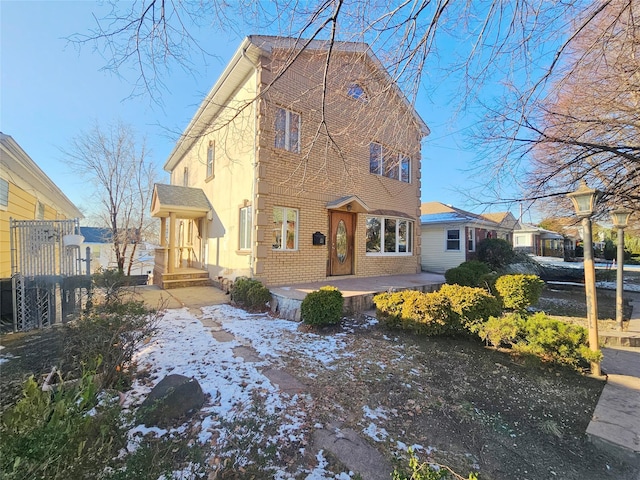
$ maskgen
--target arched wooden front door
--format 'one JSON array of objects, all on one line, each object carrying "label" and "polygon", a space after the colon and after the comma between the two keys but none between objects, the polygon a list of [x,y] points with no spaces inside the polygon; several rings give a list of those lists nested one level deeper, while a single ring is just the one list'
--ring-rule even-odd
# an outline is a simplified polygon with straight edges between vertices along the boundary
[{"label": "arched wooden front door", "polygon": [[355,214],[343,211],[330,211],[330,236],[329,240],[330,256],[330,275],[334,276],[341,275],[349,275],[353,274],[354,258],[354,240]]}]

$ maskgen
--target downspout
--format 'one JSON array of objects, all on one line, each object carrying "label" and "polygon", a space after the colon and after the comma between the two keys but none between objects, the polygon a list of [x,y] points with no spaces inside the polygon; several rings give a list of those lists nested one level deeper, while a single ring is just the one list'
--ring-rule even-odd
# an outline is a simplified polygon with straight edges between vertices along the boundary
[{"label": "downspout", "polygon": [[242,57],[254,66],[255,70],[255,88],[254,111],[253,144],[253,168],[254,174],[251,189],[251,246],[249,259],[250,265],[251,278],[255,278],[254,264],[257,249],[256,240],[256,221],[257,215],[256,186],[258,178],[257,148],[258,138],[258,129],[259,95],[258,91],[260,82],[259,83],[260,68],[246,54],[247,46],[241,52]]}]

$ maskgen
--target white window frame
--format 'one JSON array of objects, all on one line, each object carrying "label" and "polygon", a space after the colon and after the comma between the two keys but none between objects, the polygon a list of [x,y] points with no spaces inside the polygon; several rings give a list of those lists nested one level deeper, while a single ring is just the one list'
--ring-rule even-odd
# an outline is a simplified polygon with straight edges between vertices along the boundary
[{"label": "white window frame", "polygon": [[[379,220],[379,226],[381,231],[379,237],[380,244],[378,246],[378,250],[368,250],[368,246],[365,246],[367,256],[413,256],[414,238],[415,222],[406,218],[400,217],[378,216],[368,216],[367,221],[375,218]],[[385,236],[382,232],[386,230],[387,226],[387,222],[395,222],[395,245],[393,251],[387,251],[387,247],[385,244]],[[405,251],[401,251],[401,246],[403,245],[400,241],[400,235],[401,225],[405,225],[408,232],[406,236]],[[365,235],[368,233],[368,225],[366,226]]]},{"label": "white window frame", "polygon": [[252,218],[252,209],[251,205],[240,208],[239,213],[239,250],[246,251],[251,249]]},{"label": "white window frame", "polygon": [[36,200],[34,215],[34,219],[37,220],[44,220],[45,214],[45,207],[44,203],[43,203],[38,200]]},{"label": "white window frame", "polygon": [[[370,173],[382,176],[409,184],[412,182],[411,175],[411,157],[404,154],[395,152],[387,148],[383,145],[377,142],[371,142],[369,150],[369,163]],[[372,169],[372,160],[376,157],[377,166]],[[389,169],[389,163],[394,164]],[[406,169],[401,168],[406,164]],[[402,174],[406,171],[406,175]]]},{"label": "white window frame", "polygon": [[189,185],[189,171],[188,167],[184,167],[183,172],[183,185],[184,187],[188,187]]},{"label": "white window frame", "polygon": [[206,178],[212,178],[214,175],[214,164],[215,150],[215,146],[214,142],[210,142],[207,150],[206,169]]},{"label": "white window frame", "polygon": [[[301,133],[301,114],[281,107],[278,107],[276,111],[274,123],[274,145],[276,148],[285,150],[294,153],[300,153]],[[284,114],[284,131],[279,131],[279,117]]]},{"label": "white window frame", "polygon": [[[273,219],[274,227],[273,231],[275,236],[272,245],[272,250],[277,251],[298,251],[299,235],[299,209],[279,206],[273,206]],[[294,237],[292,246],[288,246],[288,242],[281,239],[287,239],[289,231],[288,222],[284,220],[288,218],[290,213],[295,213],[295,223],[293,231]],[[276,211],[281,211],[282,224],[276,228]],[[279,245],[278,242],[278,232],[279,234]]]},{"label": "white window frame", "polygon": [[[461,241],[460,228],[446,228],[445,231],[445,251],[453,251],[457,252],[461,251],[460,245]],[[453,242],[457,241],[458,247],[456,248],[449,248],[449,241]],[[449,232],[454,232],[454,231],[458,233],[458,238],[450,238],[449,236]]]},{"label": "white window frame", "polygon": [[466,243],[467,251],[472,252],[476,251],[475,250],[476,244],[476,235],[475,228],[471,227],[467,227]]},{"label": "white window frame", "polygon": [[9,199],[9,183],[7,180],[0,178],[0,210],[5,211],[8,209]]}]

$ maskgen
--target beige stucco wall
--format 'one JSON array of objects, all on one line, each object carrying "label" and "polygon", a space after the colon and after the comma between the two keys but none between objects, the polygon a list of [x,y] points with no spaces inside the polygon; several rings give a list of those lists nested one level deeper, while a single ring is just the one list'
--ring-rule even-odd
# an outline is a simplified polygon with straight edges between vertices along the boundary
[{"label": "beige stucco wall", "polygon": [[[186,186],[202,188],[214,208],[212,220],[204,218],[200,221],[182,220],[183,238],[187,237],[189,222],[193,222],[193,248],[195,260],[192,266],[207,269],[212,278],[222,276],[233,278],[242,275],[251,275],[251,252],[240,252],[238,227],[239,217],[239,208],[244,205],[251,205],[254,175],[255,103],[251,101],[255,98],[256,74],[248,77],[222,112],[210,125],[178,163],[171,173],[171,184],[183,185],[184,168],[188,168],[188,182]],[[214,167],[214,176],[207,178],[207,151],[211,141],[215,150]],[[180,225],[176,230],[180,237]]]},{"label": "beige stucco wall", "polygon": [[[272,60],[264,57],[260,78],[265,94],[261,102],[258,128],[259,148],[258,152],[259,178],[257,193],[257,253],[254,265],[255,276],[271,286],[298,282],[321,281],[327,277],[328,247],[312,246],[312,235],[316,230],[328,235],[328,203],[344,196],[356,195],[372,210],[395,211],[414,220],[414,249],[411,255],[380,256],[366,254],[365,232],[366,214],[358,214],[355,235],[355,276],[413,273],[419,271],[420,142],[421,135],[413,117],[393,91],[359,55],[335,53],[331,60],[326,89],[322,88],[326,54],[305,53],[275,84],[270,85],[282,66],[276,51]],[[411,184],[369,173],[369,144],[376,141],[391,149],[412,157]],[[281,206],[299,209],[299,247],[297,251],[274,251],[271,245],[273,206]],[[274,148],[274,115],[278,106],[301,114],[301,153]],[[366,103],[347,96],[347,85],[354,81],[366,88],[369,99]],[[326,94],[324,111],[322,107],[323,89]]]}]

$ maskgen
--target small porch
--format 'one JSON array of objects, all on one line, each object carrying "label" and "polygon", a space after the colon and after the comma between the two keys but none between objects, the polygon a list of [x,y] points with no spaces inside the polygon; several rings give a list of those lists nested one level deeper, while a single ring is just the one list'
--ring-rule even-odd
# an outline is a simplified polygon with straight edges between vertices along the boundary
[{"label": "small porch", "polygon": [[156,249],[153,279],[153,284],[165,289],[193,286],[202,286],[211,285],[208,272],[204,267],[202,255],[201,223],[211,211],[211,206],[202,189],[160,184],[155,184],[153,192],[151,206],[151,217],[160,218],[160,247]]},{"label": "small porch", "polygon": [[340,290],[344,298],[344,313],[368,311],[374,308],[373,297],[379,293],[391,291],[414,290],[425,292],[436,291],[446,282],[443,275],[423,272],[416,274],[394,275],[371,277],[342,276],[329,278],[325,281],[268,288],[272,295],[271,310],[281,318],[300,321],[300,308],[302,301],[308,293],[317,290],[323,286],[334,286]]}]

